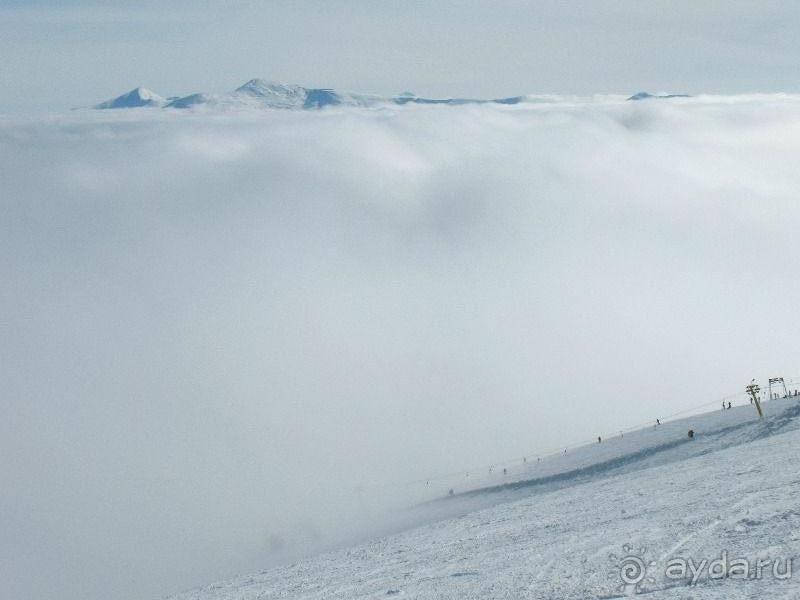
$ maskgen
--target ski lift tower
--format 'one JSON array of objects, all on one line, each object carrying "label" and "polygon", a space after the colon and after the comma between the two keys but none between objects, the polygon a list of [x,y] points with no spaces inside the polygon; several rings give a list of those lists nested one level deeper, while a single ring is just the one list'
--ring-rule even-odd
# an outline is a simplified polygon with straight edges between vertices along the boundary
[{"label": "ski lift tower", "polygon": [[760,388],[753,378],[753,380],[751,380],[751,384],[746,387],[746,391],[751,397],[755,405],[759,415],[759,418],[763,418],[763,414],[760,402],[759,395]]},{"label": "ski lift tower", "polygon": [[784,391],[784,397],[788,397],[788,391],[783,377],[769,378],[768,388],[769,390],[769,399],[771,400],[773,399],[772,392],[772,387],[774,383],[776,385],[781,384]]}]

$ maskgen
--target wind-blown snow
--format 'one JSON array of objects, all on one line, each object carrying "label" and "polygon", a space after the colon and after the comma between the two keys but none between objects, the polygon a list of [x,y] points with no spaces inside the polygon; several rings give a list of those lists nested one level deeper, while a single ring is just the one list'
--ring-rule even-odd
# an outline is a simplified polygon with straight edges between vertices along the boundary
[{"label": "wind-blown snow", "polygon": [[322,111],[79,111],[47,117],[0,117],[0,415],[0,561],[5,595],[11,598],[149,598],[259,569],[397,527],[396,510],[420,498],[420,489],[396,484],[484,465],[608,433],[740,390],[752,377],[798,374],[794,346],[800,335],[797,307],[800,98],[762,95],[628,102],[622,97],[559,99],[513,105],[330,107]]}]

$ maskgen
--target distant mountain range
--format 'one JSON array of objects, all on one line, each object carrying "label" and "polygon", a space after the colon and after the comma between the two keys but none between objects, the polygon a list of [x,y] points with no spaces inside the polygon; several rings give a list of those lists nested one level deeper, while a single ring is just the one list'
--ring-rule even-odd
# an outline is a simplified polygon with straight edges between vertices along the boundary
[{"label": "distant mountain range", "polygon": [[[259,108],[291,109],[298,110],[323,108],[329,106],[357,106],[364,107],[386,105],[423,104],[430,105],[500,104],[511,105],[536,99],[526,96],[518,96],[487,100],[462,98],[433,99],[420,97],[410,92],[405,92],[396,96],[386,97],[376,95],[342,92],[324,88],[307,88],[297,85],[280,83],[254,78],[232,92],[221,94],[197,93],[182,97],[165,98],[141,86],[120,96],[95,105],[95,109],[113,109],[147,107],[182,109],[202,107]],[[687,97],[683,95],[654,95],[640,91],[628,100]]]},{"label": "distant mountain range", "polygon": [[682,98],[687,98],[692,97],[686,94],[664,94],[656,95],[643,91],[639,92],[628,98],[629,101],[635,101],[653,99],[659,99]]}]

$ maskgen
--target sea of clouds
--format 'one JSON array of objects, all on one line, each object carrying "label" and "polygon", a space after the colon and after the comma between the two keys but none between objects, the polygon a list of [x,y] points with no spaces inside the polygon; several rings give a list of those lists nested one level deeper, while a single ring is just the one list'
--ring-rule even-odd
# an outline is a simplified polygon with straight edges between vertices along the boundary
[{"label": "sea of clouds", "polygon": [[8,598],[150,598],[271,564],[377,531],[384,516],[417,498],[397,483],[479,465],[614,431],[737,391],[753,377],[798,375],[800,241],[800,97],[763,95],[633,103],[612,98],[519,105],[201,114],[151,110],[0,118],[0,576]]}]

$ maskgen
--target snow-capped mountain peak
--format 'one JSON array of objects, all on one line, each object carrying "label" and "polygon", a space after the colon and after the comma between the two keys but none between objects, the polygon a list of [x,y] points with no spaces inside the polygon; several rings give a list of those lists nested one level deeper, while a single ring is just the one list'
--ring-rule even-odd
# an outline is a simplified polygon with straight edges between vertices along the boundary
[{"label": "snow-capped mountain peak", "polygon": [[308,92],[304,87],[297,85],[287,84],[257,78],[249,81],[235,90],[234,94],[241,95],[250,96],[271,107],[284,108],[293,108],[302,107],[305,103]]},{"label": "snow-capped mountain peak", "polygon": [[296,94],[306,90],[303,87],[295,84],[289,84],[258,78],[254,78],[244,84],[235,90],[238,93],[245,93],[259,96]]},{"label": "snow-capped mountain peak", "polygon": [[102,109],[129,108],[152,106],[155,107],[160,107],[165,105],[166,101],[163,97],[144,87],[138,87],[126,93],[113,99],[108,100],[95,106],[95,108]]}]

